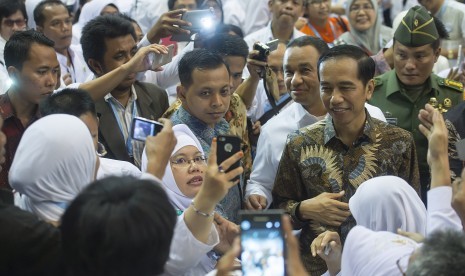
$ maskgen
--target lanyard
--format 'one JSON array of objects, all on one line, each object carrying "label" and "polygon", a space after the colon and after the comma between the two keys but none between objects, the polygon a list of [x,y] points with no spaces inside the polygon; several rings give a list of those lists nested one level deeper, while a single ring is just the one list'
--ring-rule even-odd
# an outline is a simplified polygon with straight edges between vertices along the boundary
[{"label": "lanyard", "polygon": [[[130,132],[131,127],[130,126],[127,132],[127,138],[125,142],[126,147],[128,155],[133,158],[133,149],[132,140]],[[118,114],[118,112],[115,105],[112,101],[109,102],[117,122],[124,139],[124,132],[123,125]],[[136,100],[133,101],[132,114],[132,118],[134,118],[138,115],[136,113],[137,109],[136,104]],[[123,114],[123,118],[125,118],[125,114],[126,112],[124,109]]]},{"label": "lanyard", "polygon": [[[324,40],[321,36],[319,32],[314,27],[310,22],[308,22],[308,26],[312,29],[313,33],[319,38],[323,40]],[[334,40],[336,37],[336,33],[335,28],[331,21],[329,21],[330,26],[333,36]]]}]

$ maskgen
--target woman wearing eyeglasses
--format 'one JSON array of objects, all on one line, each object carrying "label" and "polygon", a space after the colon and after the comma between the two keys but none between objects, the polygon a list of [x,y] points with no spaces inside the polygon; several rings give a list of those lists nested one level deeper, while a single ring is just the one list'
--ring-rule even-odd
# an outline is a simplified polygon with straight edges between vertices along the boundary
[{"label": "woman wearing eyeglasses", "polygon": [[[185,124],[173,125],[174,136],[176,137],[177,143],[173,150],[162,181],[170,201],[176,211],[179,217],[192,205],[196,204],[193,200],[201,189],[205,178],[205,174],[208,169],[206,157],[199,141],[192,131]],[[182,275],[204,275],[213,270],[221,254],[225,253],[230,247],[234,238],[239,232],[238,226],[219,215],[218,213],[223,213],[224,210],[219,210],[217,205],[214,215],[214,223],[219,234],[220,242],[215,248],[204,256],[197,265],[188,270]],[[143,153],[142,168],[144,172],[146,163],[144,154]],[[222,170],[220,165],[219,169]]]},{"label": "woman wearing eyeglasses", "polygon": [[375,54],[391,40],[392,36],[392,29],[383,25],[381,19],[378,15],[378,5],[376,0],[349,0],[347,3],[346,15],[349,20],[349,25],[350,31],[346,32],[339,37],[334,43],[336,45],[346,44],[358,46],[364,50],[370,56]]}]

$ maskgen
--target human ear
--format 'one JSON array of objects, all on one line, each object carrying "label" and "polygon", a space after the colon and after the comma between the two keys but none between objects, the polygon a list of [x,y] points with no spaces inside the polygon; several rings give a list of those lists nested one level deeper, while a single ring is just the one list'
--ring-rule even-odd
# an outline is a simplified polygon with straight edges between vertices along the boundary
[{"label": "human ear", "polygon": [[94,59],[89,59],[88,64],[91,69],[99,76],[104,74],[103,68],[101,64],[97,61]]}]

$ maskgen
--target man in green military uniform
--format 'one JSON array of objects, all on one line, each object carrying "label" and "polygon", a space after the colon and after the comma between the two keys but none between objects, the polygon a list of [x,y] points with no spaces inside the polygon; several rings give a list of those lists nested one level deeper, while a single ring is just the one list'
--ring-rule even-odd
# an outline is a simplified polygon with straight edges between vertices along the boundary
[{"label": "man in green military uniform", "polygon": [[396,125],[412,133],[416,144],[422,192],[422,199],[426,204],[426,193],[430,184],[430,175],[426,158],[427,150],[427,140],[418,129],[419,124],[418,115],[420,109],[430,102],[443,113],[453,106],[462,101],[463,87],[461,83],[441,78],[431,72],[441,50],[439,36],[432,17],[424,7],[416,6],[409,10],[394,35],[394,70],[388,72],[375,78],[375,89],[370,103],[380,108],[384,112],[388,122]]}]

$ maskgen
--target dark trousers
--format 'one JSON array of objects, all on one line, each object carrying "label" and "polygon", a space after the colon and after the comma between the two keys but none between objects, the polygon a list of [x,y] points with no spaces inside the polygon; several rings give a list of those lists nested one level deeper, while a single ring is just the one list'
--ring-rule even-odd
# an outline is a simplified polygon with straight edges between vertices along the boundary
[{"label": "dark trousers", "polygon": [[427,192],[430,188],[431,182],[431,176],[429,171],[427,172],[420,172],[420,180],[421,198],[426,207],[427,207]]}]

